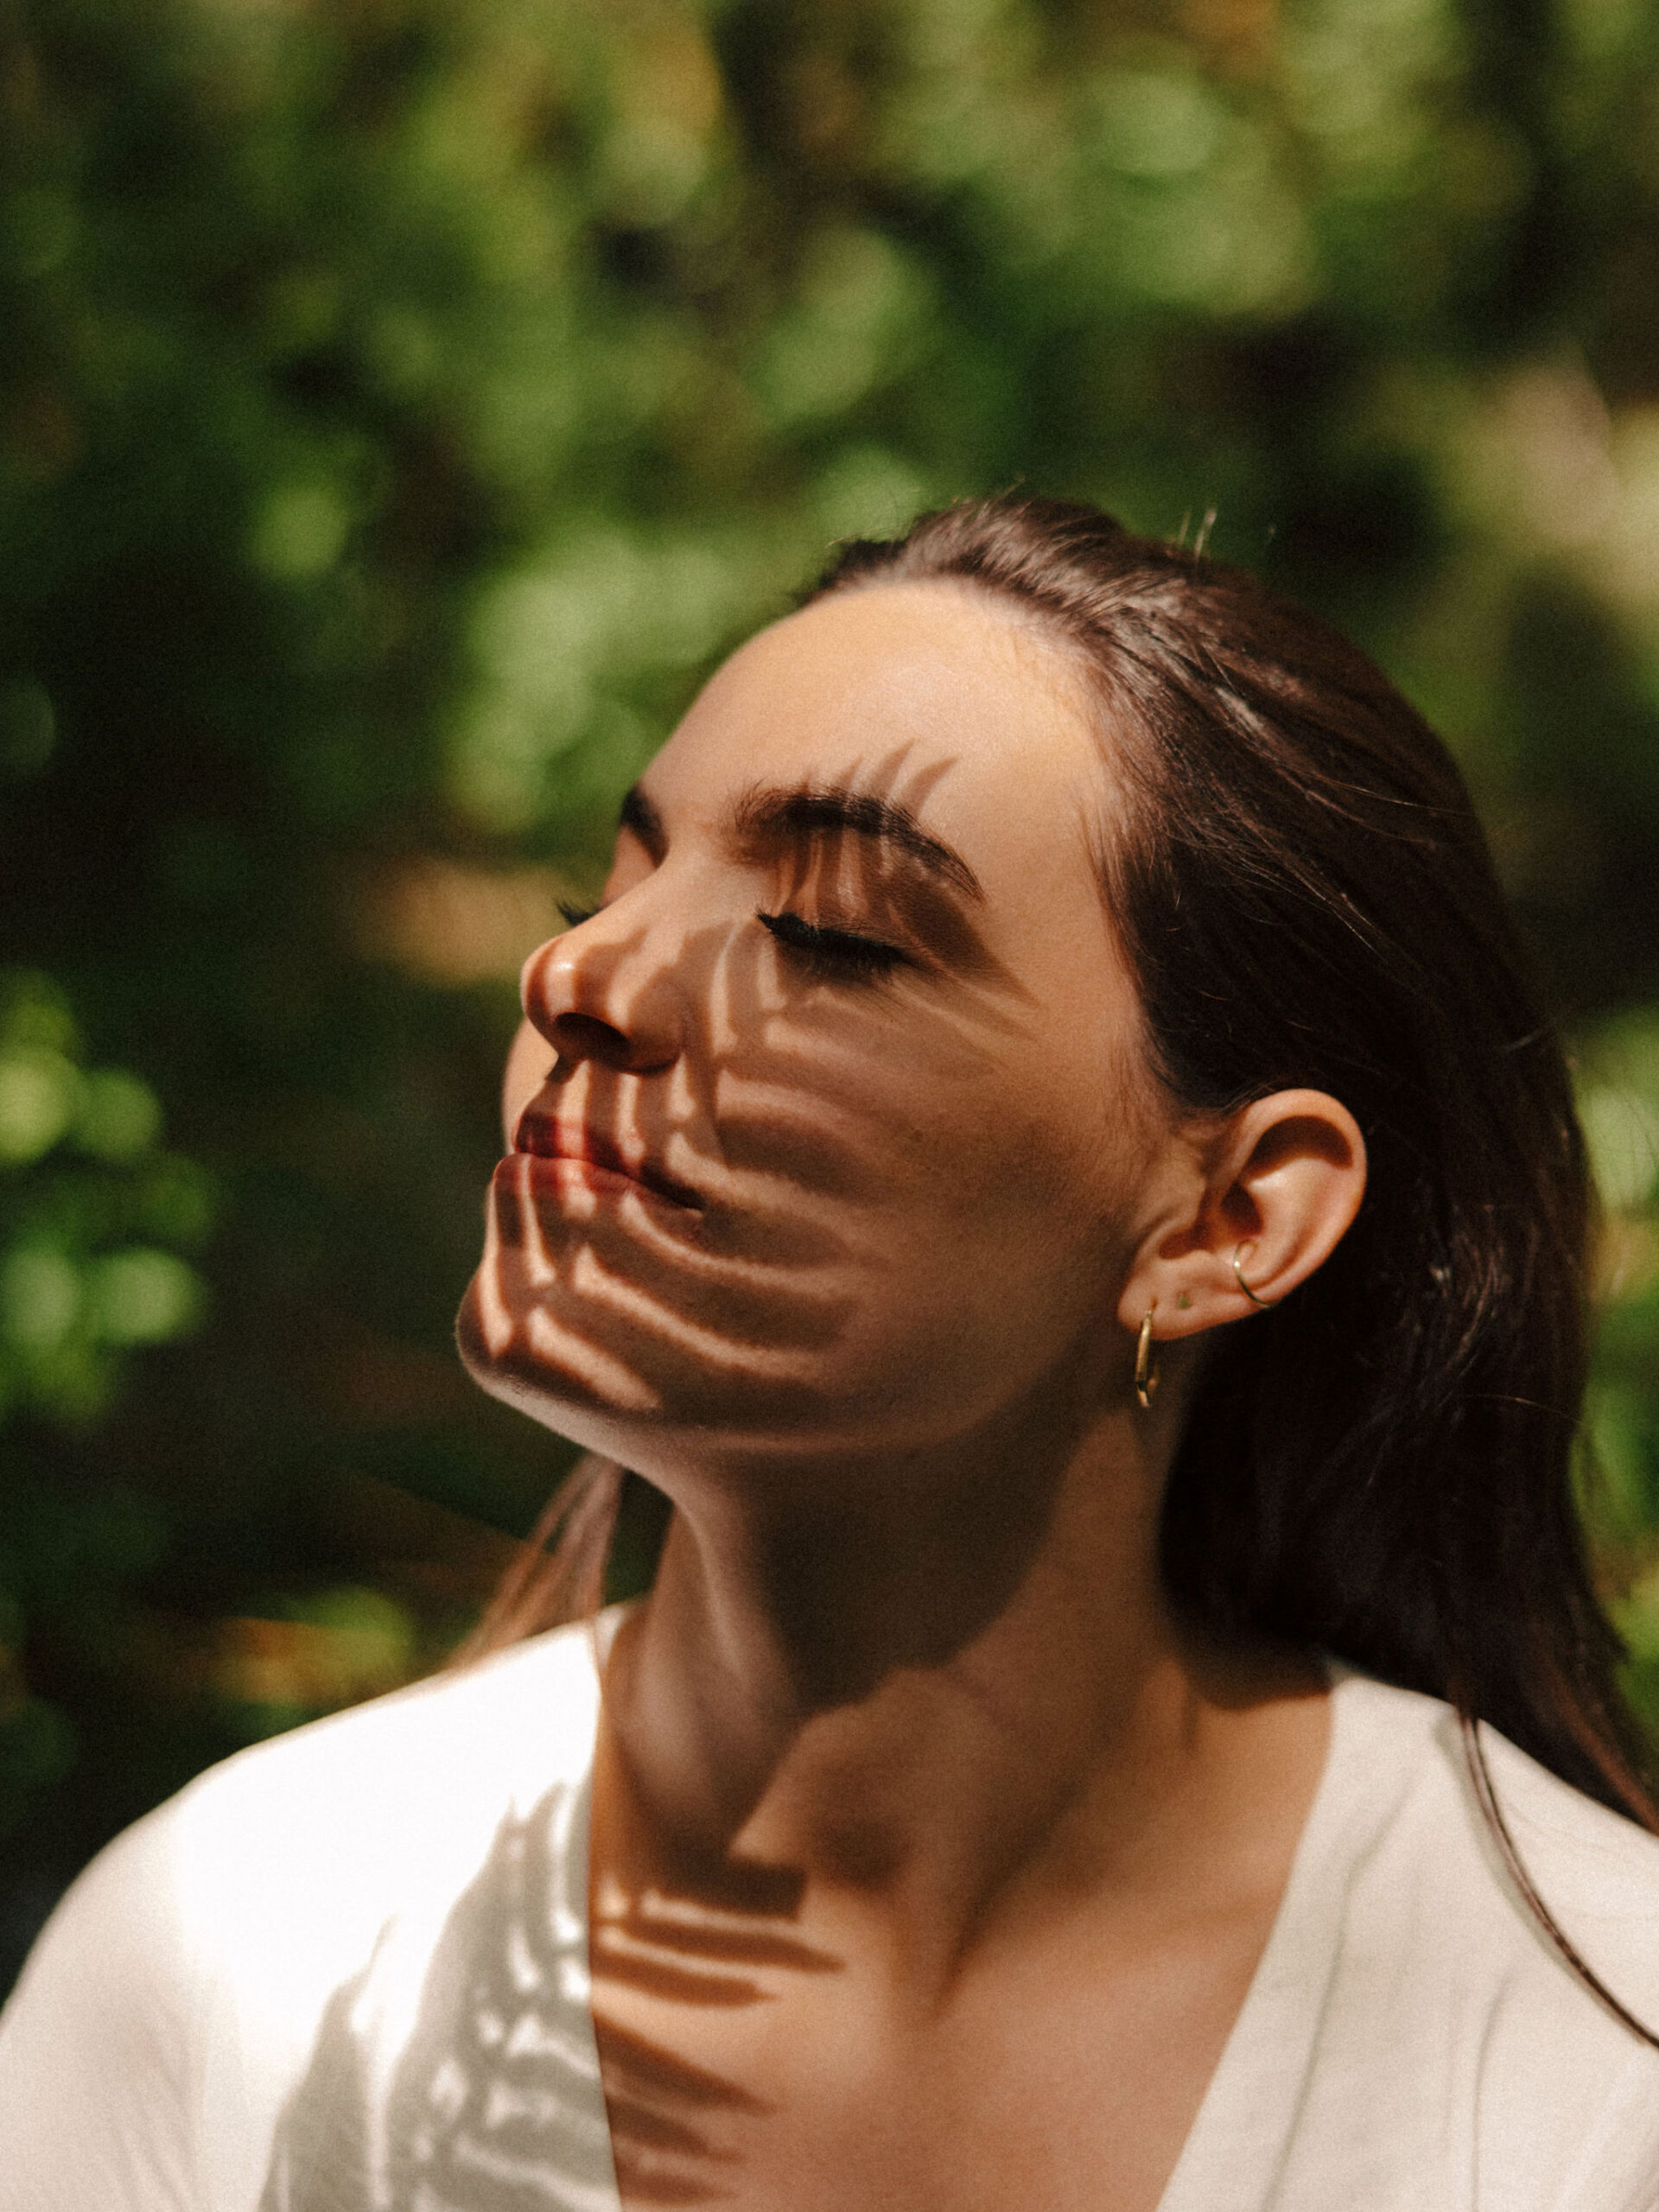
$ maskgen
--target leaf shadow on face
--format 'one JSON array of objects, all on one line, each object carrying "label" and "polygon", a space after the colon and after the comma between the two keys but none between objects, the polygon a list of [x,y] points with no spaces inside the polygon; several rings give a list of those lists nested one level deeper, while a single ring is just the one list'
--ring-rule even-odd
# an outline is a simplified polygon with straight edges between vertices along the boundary
[{"label": "leaf shadow on face", "polygon": [[[833,823],[764,841],[784,906],[830,900],[878,937],[887,926],[924,949],[923,1004],[898,986],[803,972],[760,928],[690,927],[672,948],[673,985],[689,1028],[672,1068],[639,1073],[596,1055],[555,1057],[530,1113],[555,1116],[579,1080],[583,1123],[630,1155],[658,1164],[709,1201],[678,1219],[642,1207],[626,1224],[604,1213],[546,1236],[528,1188],[493,1193],[493,1236],[474,1293],[500,1319],[487,1351],[464,1315],[462,1344],[478,1378],[535,1415],[540,1400],[610,1389],[641,1409],[672,1406],[683,1417],[788,1434],[821,1419],[832,1404],[813,1372],[853,1320],[859,1300],[846,1291],[851,1218],[865,1236],[881,1198],[894,1132],[874,1108],[873,1071],[889,1074],[922,1030],[959,1084],[995,1058],[1027,1048],[1039,1009],[983,938],[967,901],[931,877],[899,846]],[[657,982],[645,925],[594,942],[581,956],[584,991],[626,1037],[632,1012]],[[849,764],[822,787],[915,812],[951,763],[910,770],[902,748],[870,765]]]}]

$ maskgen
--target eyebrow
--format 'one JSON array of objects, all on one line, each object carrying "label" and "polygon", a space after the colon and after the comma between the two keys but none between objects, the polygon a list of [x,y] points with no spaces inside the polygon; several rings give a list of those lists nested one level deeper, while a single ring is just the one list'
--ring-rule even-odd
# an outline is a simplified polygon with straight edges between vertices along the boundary
[{"label": "eyebrow", "polygon": [[878,845],[900,851],[932,874],[975,900],[983,900],[982,888],[970,867],[953,849],[922,829],[910,810],[899,804],[841,785],[788,788],[757,786],[746,794],[734,810],[734,824],[740,838],[810,840],[824,833],[849,833]]}]

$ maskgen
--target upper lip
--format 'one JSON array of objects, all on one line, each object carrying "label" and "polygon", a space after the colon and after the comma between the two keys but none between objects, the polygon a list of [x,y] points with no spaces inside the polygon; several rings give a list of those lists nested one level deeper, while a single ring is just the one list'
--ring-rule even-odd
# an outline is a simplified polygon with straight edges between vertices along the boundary
[{"label": "upper lip", "polygon": [[630,1156],[615,1140],[588,1128],[565,1128],[553,1116],[537,1113],[532,1106],[521,1116],[513,1135],[513,1151],[544,1157],[580,1160],[621,1174],[672,1203],[683,1207],[701,1208],[702,1201],[696,1192],[643,1158]]}]

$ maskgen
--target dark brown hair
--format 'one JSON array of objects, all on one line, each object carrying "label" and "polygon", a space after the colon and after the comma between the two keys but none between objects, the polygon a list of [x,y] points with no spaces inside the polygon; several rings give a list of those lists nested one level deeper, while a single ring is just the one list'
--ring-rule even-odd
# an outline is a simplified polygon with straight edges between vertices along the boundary
[{"label": "dark brown hair", "polygon": [[1218,1333],[1171,1473],[1162,1517],[1162,1567],[1172,1596],[1192,1618],[1221,1632],[1260,1631],[1332,1653],[1382,1680],[1448,1699],[1459,1713],[1485,1795],[1476,1720],[1487,1721],[1578,1789],[1657,1827],[1637,1735],[1616,1686],[1618,1643],[1594,1598],[1573,1493],[1572,1452],[1585,1376],[1588,1176],[1561,1050],[1541,1011],[1465,785],[1441,741],[1377,669],[1343,637],[1244,573],[1132,533],[1092,508],[1029,499],[969,503],[922,517],[898,540],[847,543],[807,600],[887,582],[954,579],[1024,610],[1081,659],[1098,702],[1119,801],[1101,865],[1105,893],[1138,982],[1155,1072],[1182,1106],[1220,1116],[1278,1089],[1309,1085],[1341,1098],[1363,1128],[1371,1165],[1367,1195],[1351,1230],[1317,1274],[1273,1310]]}]

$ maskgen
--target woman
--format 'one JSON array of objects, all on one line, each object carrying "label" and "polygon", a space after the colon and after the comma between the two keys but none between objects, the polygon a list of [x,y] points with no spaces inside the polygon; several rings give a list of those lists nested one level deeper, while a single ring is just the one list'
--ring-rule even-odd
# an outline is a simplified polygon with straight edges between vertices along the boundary
[{"label": "woman", "polygon": [[625,1465],[673,1502],[651,1598],[243,1755],[118,1840],[59,1910],[0,2031],[0,2097],[17,2206],[302,2212],[726,2203],[788,2212],[856,2207],[1612,2212],[1658,2205],[1659,1847],[1574,1527],[1567,1466],[1580,1384],[1585,1171],[1560,1053],[1536,1017],[1465,794],[1439,742],[1360,654],[1247,579],[1077,508],[1024,500],[925,516],[900,542],[849,547],[818,591],[719,671],[626,803],[602,906],[530,958],[485,1252],[459,1331],[477,1380],[588,1449],[552,1567],[506,1592],[492,1637],[538,1624],[573,1591],[590,1619]]}]

